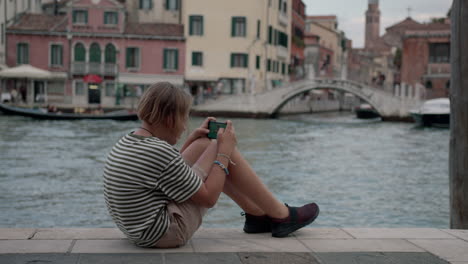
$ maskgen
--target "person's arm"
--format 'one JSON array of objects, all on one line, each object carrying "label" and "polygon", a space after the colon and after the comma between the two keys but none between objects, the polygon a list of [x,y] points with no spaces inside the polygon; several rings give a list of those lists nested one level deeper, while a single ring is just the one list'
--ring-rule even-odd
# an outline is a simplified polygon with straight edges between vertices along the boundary
[{"label": "person's arm", "polygon": [[191,144],[197,139],[201,137],[207,137],[205,136],[209,133],[208,124],[210,120],[217,120],[213,117],[207,117],[200,127],[194,130],[189,136],[185,142],[180,150],[181,153]]},{"label": "person's arm", "polygon": [[226,157],[216,155],[220,153],[230,156],[237,143],[233,126],[231,121],[227,121],[227,126],[225,131],[221,128],[218,132],[218,140],[213,140],[199,159],[194,166],[197,166],[208,173],[208,177],[197,192],[191,197],[192,201],[204,207],[209,208],[213,207],[216,203],[220,195],[223,190],[225,181],[227,176],[225,171],[217,164],[212,164],[216,159],[227,168],[229,167],[229,161]]}]

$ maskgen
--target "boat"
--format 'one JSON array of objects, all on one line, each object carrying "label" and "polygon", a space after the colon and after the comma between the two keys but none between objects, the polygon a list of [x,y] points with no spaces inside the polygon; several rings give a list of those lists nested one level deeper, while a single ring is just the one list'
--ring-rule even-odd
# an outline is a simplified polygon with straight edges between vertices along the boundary
[{"label": "boat", "polygon": [[5,104],[0,103],[0,111],[8,115],[15,115],[45,120],[73,120],[92,119],[101,120],[105,119],[110,120],[118,120],[123,121],[134,120],[138,120],[137,113],[126,110],[121,110],[104,113],[97,114],[87,113],[70,113],[52,112],[48,112],[47,109],[39,108],[34,109],[32,108],[17,107]]},{"label": "boat", "polygon": [[371,105],[367,104],[362,104],[355,108],[356,117],[360,119],[367,119],[380,118],[380,116],[379,114]]},{"label": "boat", "polygon": [[410,113],[416,123],[421,126],[428,126],[448,128],[450,124],[450,100],[447,98],[437,98],[439,99],[426,100],[423,104],[419,109],[411,110]]}]

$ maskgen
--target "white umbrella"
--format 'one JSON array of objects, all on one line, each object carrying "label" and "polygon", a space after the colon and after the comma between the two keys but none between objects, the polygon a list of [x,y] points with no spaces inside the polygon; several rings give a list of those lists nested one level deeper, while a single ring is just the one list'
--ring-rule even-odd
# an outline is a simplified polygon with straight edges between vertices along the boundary
[{"label": "white umbrella", "polygon": [[34,67],[28,64],[24,64],[16,67],[5,69],[1,71],[0,72],[0,78],[5,78],[26,79],[51,79],[53,76],[51,72]]}]

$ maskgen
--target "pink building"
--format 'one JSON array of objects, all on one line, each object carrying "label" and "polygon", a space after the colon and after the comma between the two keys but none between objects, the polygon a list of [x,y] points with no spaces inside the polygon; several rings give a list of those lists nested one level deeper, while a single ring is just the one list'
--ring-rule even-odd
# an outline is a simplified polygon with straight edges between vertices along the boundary
[{"label": "pink building", "polygon": [[113,0],[76,0],[66,2],[66,15],[27,14],[7,29],[7,66],[14,67],[25,64],[50,72],[50,77],[45,80],[28,81],[16,79],[6,80],[4,87],[9,90],[16,89],[27,104],[54,104],[60,106],[87,107],[134,107],[145,88],[158,81],[167,81],[182,86],[184,78],[185,42],[182,24],[140,23],[127,22],[124,3]]}]

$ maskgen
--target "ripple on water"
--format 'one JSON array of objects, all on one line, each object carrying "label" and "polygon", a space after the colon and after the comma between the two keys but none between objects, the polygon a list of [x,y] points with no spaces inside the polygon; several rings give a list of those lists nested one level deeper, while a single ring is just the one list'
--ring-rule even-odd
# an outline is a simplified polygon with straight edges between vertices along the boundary
[{"label": "ripple on water", "polygon": [[[449,223],[448,158],[449,131],[438,129],[421,129],[409,124],[357,120],[350,115],[336,114],[304,115],[271,120],[234,119],[238,141],[238,146],[257,173],[279,199],[292,205],[315,201],[321,206],[321,214],[314,225],[321,227],[426,227],[447,228]],[[120,137],[138,127],[139,122],[95,121],[37,121],[25,118],[0,115],[0,222],[2,227],[110,227],[114,226],[106,210],[102,192],[102,171],[106,155]],[[226,196],[222,195],[216,208],[209,211],[203,225],[207,227],[242,227],[243,218],[240,214],[241,210]],[[190,128],[196,128],[203,119],[193,118],[190,123]]]}]

